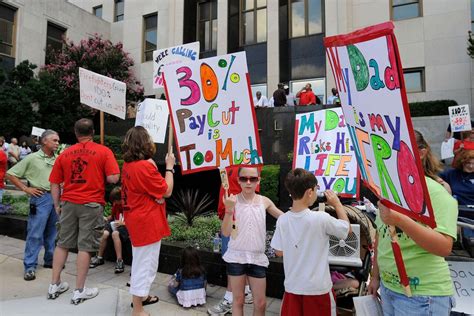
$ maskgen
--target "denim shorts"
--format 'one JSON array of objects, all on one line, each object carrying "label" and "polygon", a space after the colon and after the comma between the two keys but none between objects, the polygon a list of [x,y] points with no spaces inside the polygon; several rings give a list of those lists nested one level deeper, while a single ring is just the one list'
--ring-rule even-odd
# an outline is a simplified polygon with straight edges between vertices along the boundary
[{"label": "denim shorts", "polygon": [[384,316],[412,316],[445,315],[449,315],[451,310],[455,305],[455,299],[451,296],[413,296],[410,298],[402,294],[397,293],[385,287],[381,282],[380,291],[382,303],[382,307]]},{"label": "denim shorts", "polygon": [[265,278],[266,276],[266,272],[267,268],[265,267],[252,264],[227,263],[227,275],[232,276],[239,276],[246,275],[250,277],[259,278]]}]

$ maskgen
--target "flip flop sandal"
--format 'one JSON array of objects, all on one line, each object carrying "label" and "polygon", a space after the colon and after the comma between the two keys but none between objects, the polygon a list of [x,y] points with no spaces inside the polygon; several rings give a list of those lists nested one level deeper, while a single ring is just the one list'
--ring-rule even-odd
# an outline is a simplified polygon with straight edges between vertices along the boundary
[{"label": "flip flop sandal", "polygon": [[[157,296],[151,296],[149,295],[143,302],[142,300],[142,305],[144,306],[154,304],[159,302],[159,297]],[[133,303],[132,301],[131,306],[133,309]]]}]

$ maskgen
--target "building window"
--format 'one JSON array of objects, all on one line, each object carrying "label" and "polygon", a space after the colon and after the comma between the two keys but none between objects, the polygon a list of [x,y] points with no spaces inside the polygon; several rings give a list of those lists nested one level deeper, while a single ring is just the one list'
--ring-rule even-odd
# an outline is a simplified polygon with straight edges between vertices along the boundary
[{"label": "building window", "polygon": [[153,52],[157,47],[157,13],[150,15],[144,17],[144,36],[143,34],[144,42],[143,46],[144,50],[143,61],[151,61],[153,58]]},{"label": "building window", "polygon": [[198,19],[197,31],[198,39],[200,42],[200,48],[201,52],[211,51],[217,49],[217,0],[211,0],[209,1],[204,1],[198,2]]},{"label": "building window", "polygon": [[15,16],[16,10],[6,6],[0,4],[0,54],[9,56],[14,58],[14,40],[15,20]]},{"label": "building window", "polygon": [[97,17],[102,18],[103,6],[101,5],[99,6],[97,6],[93,8],[93,14]]},{"label": "building window", "polygon": [[424,82],[424,69],[422,68],[418,68],[414,69],[405,69],[404,72],[404,79],[406,88],[406,92],[409,93],[421,92],[425,91]]},{"label": "building window", "polygon": [[267,30],[267,19],[266,0],[242,0],[241,3],[241,41],[242,45],[245,45],[257,43],[266,42]]},{"label": "building window", "polygon": [[413,18],[421,16],[421,9],[420,0],[392,0],[392,20],[401,20]]},{"label": "building window", "polygon": [[66,29],[62,27],[56,25],[52,23],[48,22],[47,29],[46,52],[46,64],[48,64],[50,59],[49,58],[50,55],[62,51]]},{"label": "building window", "polygon": [[124,0],[115,0],[115,9],[114,22],[122,21],[124,18]]},{"label": "building window", "polygon": [[322,0],[289,0],[290,2],[289,8],[290,12],[290,33],[292,38],[304,36],[321,33],[323,32],[323,25],[322,16],[323,18]]}]

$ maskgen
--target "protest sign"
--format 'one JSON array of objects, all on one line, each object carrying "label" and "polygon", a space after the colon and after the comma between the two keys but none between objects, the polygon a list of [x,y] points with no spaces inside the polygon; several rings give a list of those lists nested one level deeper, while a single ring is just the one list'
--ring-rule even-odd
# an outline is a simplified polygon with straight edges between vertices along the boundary
[{"label": "protest sign", "polygon": [[405,214],[432,227],[436,226],[431,204],[415,139],[406,94],[402,68],[392,22],[388,22],[358,30],[350,34],[325,38],[326,51],[339,93],[347,126],[352,139],[362,179],[368,186],[388,207]]},{"label": "protest sign", "polygon": [[450,272],[451,277],[453,281],[454,293],[454,297],[457,305],[453,309],[453,311],[460,312],[470,315],[474,314],[474,306],[473,302],[474,294],[474,262],[470,262],[448,261]]},{"label": "protest sign", "polygon": [[470,116],[469,105],[460,105],[452,106],[448,107],[449,114],[451,127],[451,131],[454,132],[469,131],[472,129]]},{"label": "protest sign", "polygon": [[195,61],[199,59],[200,42],[195,42],[167,48],[154,51],[153,54],[153,88],[156,89],[160,88],[164,86],[163,81],[163,73],[165,65],[173,63],[180,63],[184,61]]},{"label": "protest sign", "polygon": [[316,176],[321,191],[332,190],[339,193],[343,196],[353,197],[357,192],[357,162],[351,140],[345,122],[344,117],[340,108],[335,108],[299,114],[296,115],[295,136],[293,168],[302,168],[311,172]]},{"label": "protest sign", "polygon": [[125,120],[126,110],[126,84],[122,82],[90,71],[83,68],[79,68],[80,102],[93,108],[110,114]]},{"label": "protest sign", "polygon": [[198,171],[224,167],[232,165],[257,165],[263,162],[260,147],[260,143],[251,93],[245,51],[191,62],[185,62],[166,66],[164,74],[166,90],[171,119],[174,127],[178,153],[182,166],[184,174]]},{"label": "protest sign", "polygon": [[155,143],[164,143],[169,113],[167,102],[163,100],[147,98],[145,100],[138,104],[135,126],[143,126],[148,132],[152,138]]},{"label": "protest sign", "polygon": [[40,137],[45,130],[45,129],[40,128],[33,126],[32,129],[31,134],[32,136],[36,136]]}]

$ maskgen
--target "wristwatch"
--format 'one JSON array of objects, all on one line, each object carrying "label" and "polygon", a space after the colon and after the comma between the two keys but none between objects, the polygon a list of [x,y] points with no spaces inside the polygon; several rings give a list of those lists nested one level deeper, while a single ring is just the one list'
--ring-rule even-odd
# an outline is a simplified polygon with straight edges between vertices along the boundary
[{"label": "wristwatch", "polygon": [[170,172],[174,174],[175,173],[174,169],[166,169],[166,172]]}]

